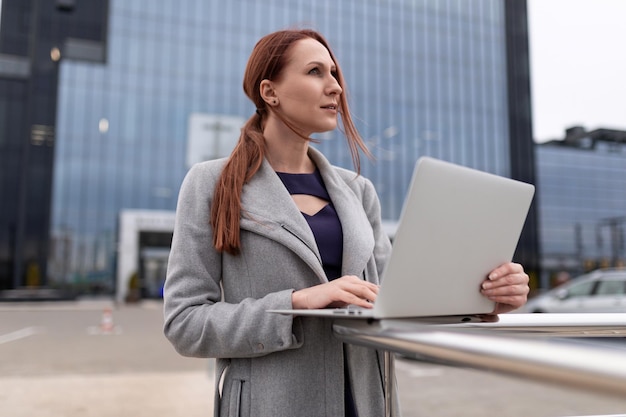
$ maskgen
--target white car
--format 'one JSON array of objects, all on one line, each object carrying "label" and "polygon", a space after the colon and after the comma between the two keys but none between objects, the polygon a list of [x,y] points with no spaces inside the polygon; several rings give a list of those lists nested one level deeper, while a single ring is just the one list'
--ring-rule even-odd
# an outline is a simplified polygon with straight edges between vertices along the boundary
[{"label": "white car", "polygon": [[517,312],[526,313],[626,313],[626,269],[601,269],[575,278],[566,283],[547,292],[532,298]]}]

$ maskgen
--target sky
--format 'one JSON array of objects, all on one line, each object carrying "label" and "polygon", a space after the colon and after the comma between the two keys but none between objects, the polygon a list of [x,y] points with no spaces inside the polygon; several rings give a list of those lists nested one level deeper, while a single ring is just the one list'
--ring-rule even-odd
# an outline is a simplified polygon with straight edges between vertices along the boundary
[{"label": "sky", "polygon": [[591,131],[599,127],[626,130],[626,24],[626,0],[528,0],[532,106],[534,139],[538,142],[554,139],[563,139],[566,128],[580,125]]}]

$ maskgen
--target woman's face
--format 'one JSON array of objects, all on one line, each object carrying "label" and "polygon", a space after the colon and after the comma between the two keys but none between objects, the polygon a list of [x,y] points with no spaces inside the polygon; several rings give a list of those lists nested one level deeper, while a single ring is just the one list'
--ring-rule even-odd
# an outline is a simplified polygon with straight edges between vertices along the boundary
[{"label": "woman's face", "polygon": [[329,131],[336,128],[339,102],[339,97],[342,91],[336,78],[336,67],[327,49],[319,42],[309,37],[295,42],[289,49],[287,63],[277,80],[273,84],[278,104],[275,108],[284,117],[307,136],[313,133]]}]

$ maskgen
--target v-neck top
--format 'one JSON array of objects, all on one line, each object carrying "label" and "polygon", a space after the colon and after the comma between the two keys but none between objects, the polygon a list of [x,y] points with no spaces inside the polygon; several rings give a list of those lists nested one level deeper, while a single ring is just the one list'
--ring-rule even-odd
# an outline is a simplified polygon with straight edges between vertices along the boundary
[{"label": "v-neck top", "polygon": [[300,194],[315,196],[329,202],[323,208],[313,215],[302,213],[313,233],[321,257],[322,263],[328,279],[332,280],[341,276],[341,271],[343,247],[343,235],[341,223],[325,186],[320,172],[317,168],[314,173],[297,174],[276,172],[291,195]]}]

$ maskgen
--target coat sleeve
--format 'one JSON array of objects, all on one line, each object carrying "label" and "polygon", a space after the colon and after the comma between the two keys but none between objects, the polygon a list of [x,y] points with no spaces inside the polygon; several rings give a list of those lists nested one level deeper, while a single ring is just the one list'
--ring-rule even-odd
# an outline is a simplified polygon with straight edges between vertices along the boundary
[{"label": "coat sleeve", "polygon": [[302,345],[302,331],[299,319],[290,316],[265,313],[269,309],[291,309],[291,289],[270,293],[259,299],[247,298],[236,304],[223,301],[221,284],[222,272],[222,254],[214,249],[210,224],[210,205],[217,174],[220,170],[208,163],[193,166],[181,185],[177,207],[175,224],[164,289],[164,334],[180,355],[196,357],[250,357],[261,356],[276,351],[298,348]]}]

